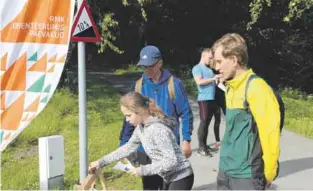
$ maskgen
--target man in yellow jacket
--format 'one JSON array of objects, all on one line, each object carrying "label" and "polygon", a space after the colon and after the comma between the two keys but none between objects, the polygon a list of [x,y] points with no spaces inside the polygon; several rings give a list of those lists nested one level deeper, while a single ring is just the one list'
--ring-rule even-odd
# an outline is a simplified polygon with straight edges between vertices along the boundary
[{"label": "man in yellow jacket", "polygon": [[248,68],[248,53],[245,41],[240,35],[232,33],[225,35],[214,43],[213,47],[214,57],[216,64],[216,69],[220,74],[221,81],[225,81],[227,86],[226,97],[226,130],[222,141],[220,154],[219,171],[217,179],[218,190],[264,190],[268,184],[274,180],[277,175],[278,169],[278,162],[280,149],[280,114],[279,105],[274,93],[269,85],[261,78],[256,76],[252,70]]}]

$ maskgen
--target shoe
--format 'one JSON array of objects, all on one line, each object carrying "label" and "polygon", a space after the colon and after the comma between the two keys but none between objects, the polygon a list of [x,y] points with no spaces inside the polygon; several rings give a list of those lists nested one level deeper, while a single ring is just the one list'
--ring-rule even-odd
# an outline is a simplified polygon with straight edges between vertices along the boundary
[{"label": "shoe", "polygon": [[209,150],[202,149],[198,149],[197,152],[199,155],[213,157],[213,156],[210,152]]},{"label": "shoe", "polygon": [[207,146],[207,150],[211,152],[216,152],[220,149],[217,147],[213,148],[209,146]]},{"label": "shoe", "polygon": [[220,145],[221,146],[220,142],[216,142],[214,145],[214,147],[220,149]]}]

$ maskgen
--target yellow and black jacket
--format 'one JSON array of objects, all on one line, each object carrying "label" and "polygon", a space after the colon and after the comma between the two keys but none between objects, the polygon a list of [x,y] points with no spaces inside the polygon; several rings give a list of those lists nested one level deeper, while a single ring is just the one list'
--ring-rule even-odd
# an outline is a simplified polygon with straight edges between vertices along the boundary
[{"label": "yellow and black jacket", "polygon": [[[219,166],[220,170],[231,177],[242,178],[256,178],[265,176],[268,181],[272,181],[276,177],[277,173],[280,143],[280,112],[278,102],[271,88],[262,78],[256,78],[251,81],[246,96],[245,93],[247,81],[251,75],[255,75],[252,70],[248,70],[240,76],[227,82],[228,89],[226,95],[226,105],[227,109],[226,114],[226,129],[221,146],[220,161]],[[248,112],[244,105],[245,99],[246,97],[249,104],[249,110]]]}]

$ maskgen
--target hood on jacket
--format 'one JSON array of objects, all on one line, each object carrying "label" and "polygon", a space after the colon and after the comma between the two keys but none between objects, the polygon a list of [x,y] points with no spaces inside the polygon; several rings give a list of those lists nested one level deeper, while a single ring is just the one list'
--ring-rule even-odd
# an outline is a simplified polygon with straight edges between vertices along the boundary
[{"label": "hood on jacket", "polygon": [[171,117],[168,117],[166,116],[162,119],[161,119],[157,117],[151,117],[146,121],[145,126],[146,127],[150,126],[151,125],[156,123],[160,123],[170,128],[170,129],[174,129],[176,127],[177,123],[175,118]]},{"label": "hood on jacket", "polygon": [[144,72],[142,76],[143,78],[146,82],[151,84],[152,85],[157,85],[162,84],[168,81],[168,77],[169,79],[172,74],[167,70],[163,69],[162,68],[162,73],[160,78],[158,82],[157,83],[153,83],[145,73]]}]

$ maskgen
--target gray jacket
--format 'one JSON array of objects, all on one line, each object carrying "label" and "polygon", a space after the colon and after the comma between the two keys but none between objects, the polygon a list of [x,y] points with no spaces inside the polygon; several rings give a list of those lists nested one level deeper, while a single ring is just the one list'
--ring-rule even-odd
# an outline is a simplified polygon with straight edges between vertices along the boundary
[{"label": "gray jacket", "polygon": [[184,157],[173,133],[171,128],[176,126],[176,122],[175,119],[169,118],[159,119],[155,117],[150,117],[146,123],[144,127],[140,125],[136,127],[130,139],[126,144],[109,154],[105,156],[99,160],[100,167],[103,167],[111,162],[119,160],[128,156],[135,151],[141,143],[143,147],[147,155],[148,155],[152,162],[151,164],[141,166],[141,170],[142,176],[146,176],[158,174],[167,182],[172,182],[186,177],[192,174],[193,172],[191,165],[188,159]]}]

